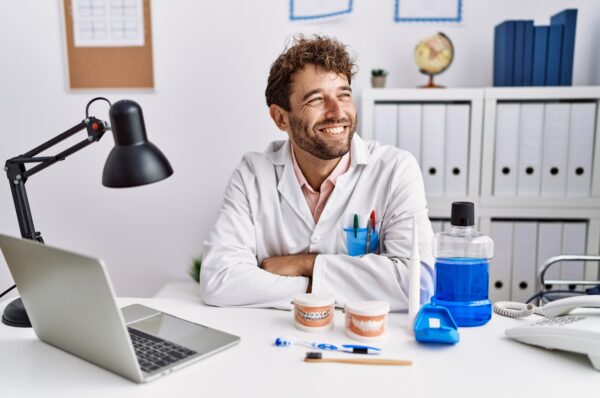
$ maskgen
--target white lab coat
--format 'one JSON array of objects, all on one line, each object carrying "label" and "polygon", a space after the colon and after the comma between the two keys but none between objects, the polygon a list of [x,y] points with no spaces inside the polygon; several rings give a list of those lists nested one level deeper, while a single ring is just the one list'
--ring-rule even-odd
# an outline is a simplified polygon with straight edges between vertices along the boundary
[{"label": "white lab coat", "polygon": [[[332,293],[339,307],[348,301],[365,300],[384,300],[390,303],[392,311],[406,310],[408,301],[408,260],[411,250],[413,214],[417,217],[421,260],[421,302],[427,302],[433,291],[432,227],[428,218],[423,180],[417,161],[409,152],[372,141],[367,143],[355,134],[351,147],[351,164],[349,170],[339,178],[316,225],[294,171],[289,140],[272,142],[264,153],[247,153],[230,179],[217,220],[206,241],[201,270],[201,297],[206,304],[222,306],[272,307],[290,310],[293,295],[307,291],[308,278],[279,276],[263,270],[260,265],[266,257],[303,253],[317,253],[313,272],[312,293]],[[364,228],[372,209],[376,212],[379,246],[375,253],[353,257],[347,255],[345,227],[353,227],[353,214],[359,214]]]}]

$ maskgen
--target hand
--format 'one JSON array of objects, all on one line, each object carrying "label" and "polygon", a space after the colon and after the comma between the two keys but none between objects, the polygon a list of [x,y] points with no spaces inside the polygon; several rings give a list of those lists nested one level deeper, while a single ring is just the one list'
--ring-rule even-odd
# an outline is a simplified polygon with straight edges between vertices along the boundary
[{"label": "hand", "polygon": [[314,262],[317,254],[307,253],[303,253],[301,254],[269,257],[263,260],[261,267],[265,270],[272,273],[283,276],[299,276],[312,277]]}]

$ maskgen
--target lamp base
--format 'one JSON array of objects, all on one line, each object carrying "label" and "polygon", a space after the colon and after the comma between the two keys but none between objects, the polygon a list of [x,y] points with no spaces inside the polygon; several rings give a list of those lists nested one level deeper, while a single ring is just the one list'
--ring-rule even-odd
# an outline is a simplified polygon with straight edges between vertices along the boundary
[{"label": "lamp base", "polygon": [[2,317],[2,323],[9,326],[26,328],[32,326],[24,306],[22,302],[21,298],[17,298],[5,307],[4,313]]}]

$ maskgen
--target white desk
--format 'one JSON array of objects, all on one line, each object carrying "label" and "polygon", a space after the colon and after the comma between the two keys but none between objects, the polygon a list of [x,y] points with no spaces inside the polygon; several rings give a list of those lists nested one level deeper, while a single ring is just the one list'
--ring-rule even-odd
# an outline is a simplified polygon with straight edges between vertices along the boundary
[{"label": "white desk", "polygon": [[[413,367],[386,367],[338,364],[303,363],[306,348],[294,346],[285,348],[272,346],[274,339],[279,336],[335,343],[351,342],[343,333],[343,313],[336,311],[336,326],[333,331],[317,334],[302,333],[294,328],[290,311],[208,307],[198,302],[166,299],[135,299],[123,298],[118,301],[122,306],[137,302],[241,336],[241,343],[223,352],[148,384],[138,385],[37,340],[32,330],[12,328],[0,325],[0,390],[2,397],[22,396],[99,397],[260,397],[443,397],[565,397],[597,392],[600,382],[600,372],[594,370],[586,356],[548,351],[516,342],[503,337],[505,329],[522,321],[495,316],[486,326],[460,329],[461,340],[456,346],[434,346],[420,345],[406,333],[406,314],[390,314],[387,341],[379,345],[386,351],[380,357],[414,360]],[[323,352],[325,356],[354,357],[350,354]]]}]

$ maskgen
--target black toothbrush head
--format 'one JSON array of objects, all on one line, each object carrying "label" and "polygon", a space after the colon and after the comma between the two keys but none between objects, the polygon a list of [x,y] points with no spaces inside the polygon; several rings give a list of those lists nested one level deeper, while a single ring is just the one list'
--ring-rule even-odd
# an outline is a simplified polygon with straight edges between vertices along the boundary
[{"label": "black toothbrush head", "polygon": [[315,360],[322,359],[322,353],[318,352],[312,352],[310,351],[306,353],[305,359],[310,359]]}]

